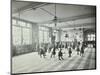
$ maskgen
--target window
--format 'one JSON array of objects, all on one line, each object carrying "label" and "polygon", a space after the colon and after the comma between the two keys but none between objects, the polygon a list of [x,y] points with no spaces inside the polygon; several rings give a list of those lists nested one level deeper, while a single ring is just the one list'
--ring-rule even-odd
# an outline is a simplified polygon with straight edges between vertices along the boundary
[{"label": "window", "polygon": [[48,31],[49,31],[49,29],[45,27],[39,27],[39,30]]},{"label": "window", "polygon": [[27,27],[31,28],[32,26],[32,24],[28,23],[27,23]]},{"label": "window", "polygon": [[39,43],[43,43],[43,31],[39,31]]},{"label": "window", "polygon": [[18,21],[18,25],[22,26],[26,26],[26,23],[22,21]]},{"label": "window", "polygon": [[[25,45],[25,44],[32,44],[32,29],[31,28],[26,27],[26,22],[18,21],[18,23],[20,26],[16,26],[15,22],[16,23],[17,20],[12,20],[13,21],[13,27],[12,27],[12,36],[13,36],[12,38],[13,38],[13,43],[14,45]],[[31,27],[31,24],[28,24],[28,26],[30,26]],[[15,24],[15,25],[14,25]]]},{"label": "window", "polygon": [[49,29],[45,27],[39,27],[39,43],[48,43],[49,41]]},{"label": "window", "polygon": [[44,43],[48,43],[49,39],[49,32],[44,31]]},{"label": "window", "polygon": [[91,41],[91,35],[89,33],[88,37],[88,41]]},{"label": "window", "polygon": [[21,45],[21,29],[22,28],[18,27],[13,26],[12,37],[13,35],[13,44],[16,45]]},{"label": "window", "polygon": [[16,20],[13,19],[12,22],[13,26],[14,25],[16,24]]},{"label": "window", "polygon": [[93,37],[93,41],[95,41],[95,34],[93,34],[92,37]]},{"label": "window", "polygon": [[95,41],[95,34],[88,34],[87,39],[88,37],[88,41]]},{"label": "window", "polygon": [[31,30],[26,28],[23,28],[23,44],[32,44],[32,41]]}]

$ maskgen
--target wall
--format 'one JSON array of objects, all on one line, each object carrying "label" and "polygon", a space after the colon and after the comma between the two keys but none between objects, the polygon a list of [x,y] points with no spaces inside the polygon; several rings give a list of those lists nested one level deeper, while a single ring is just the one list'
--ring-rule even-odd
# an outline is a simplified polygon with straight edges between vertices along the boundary
[{"label": "wall", "polygon": [[38,48],[39,38],[39,29],[38,25],[33,24],[32,27],[32,42],[33,48],[37,49]]}]

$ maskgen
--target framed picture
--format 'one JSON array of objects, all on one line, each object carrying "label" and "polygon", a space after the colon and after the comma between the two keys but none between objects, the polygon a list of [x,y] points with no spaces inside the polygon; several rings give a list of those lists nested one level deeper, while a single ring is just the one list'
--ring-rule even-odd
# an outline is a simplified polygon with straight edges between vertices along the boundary
[{"label": "framed picture", "polygon": [[14,74],[29,74],[36,73],[55,72],[70,71],[89,70],[95,70],[96,68],[96,6],[90,5],[86,5],[59,3],[40,2],[32,1],[22,1],[12,0],[11,5],[11,73]]}]

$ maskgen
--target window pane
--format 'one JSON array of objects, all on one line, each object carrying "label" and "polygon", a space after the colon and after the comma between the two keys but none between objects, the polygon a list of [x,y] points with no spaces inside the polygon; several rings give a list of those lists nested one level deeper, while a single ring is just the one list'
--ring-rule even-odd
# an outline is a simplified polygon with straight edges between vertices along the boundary
[{"label": "window pane", "polygon": [[91,37],[91,41],[93,41],[93,37]]},{"label": "window pane", "polygon": [[32,31],[30,29],[24,28],[23,29],[23,44],[32,44]]},{"label": "window pane", "polygon": [[39,43],[43,43],[43,31],[39,31]]},{"label": "window pane", "polygon": [[91,37],[94,37],[94,34],[91,34]]},{"label": "window pane", "polygon": [[26,26],[26,23],[21,21],[18,21],[18,25],[22,26]]},{"label": "window pane", "polygon": [[91,41],[91,38],[89,36],[88,41]]},{"label": "window pane", "polygon": [[49,29],[45,27],[39,27],[39,31],[40,30],[48,31]]},{"label": "window pane", "polygon": [[32,27],[32,24],[28,23],[27,22],[27,27]]},{"label": "window pane", "polygon": [[13,26],[14,25],[16,24],[16,20],[13,19],[12,22]]},{"label": "window pane", "polygon": [[88,38],[92,37],[90,36],[92,35],[88,35]]},{"label": "window pane", "polygon": [[22,28],[18,27],[13,26],[12,30],[13,42],[14,45],[20,45],[21,43],[21,29]]},{"label": "window pane", "polygon": [[92,34],[91,37],[92,37],[92,41],[95,41],[95,34]]},{"label": "window pane", "polygon": [[93,41],[95,41],[95,37],[94,36]]},{"label": "window pane", "polygon": [[44,32],[44,42],[47,43],[49,42],[49,33],[45,31]]}]

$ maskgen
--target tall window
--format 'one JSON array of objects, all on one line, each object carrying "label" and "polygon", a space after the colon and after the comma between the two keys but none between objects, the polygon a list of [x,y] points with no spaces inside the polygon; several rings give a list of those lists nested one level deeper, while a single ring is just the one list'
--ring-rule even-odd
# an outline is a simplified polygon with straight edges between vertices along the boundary
[{"label": "tall window", "polygon": [[39,43],[43,43],[43,31],[40,30],[39,33]]},{"label": "tall window", "polygon": [[14,45],[21,45],[21,28],[19,27],[13,26],[12,30],[13,42]]},{"label": "tall window", "polygon": [[23,28],[23,44],[31,44],[32,42],[32,37],[31,32],[33,31],[29,30],[31,29]]},{"label": "tall window", "polygon": [[49,41],[49,32],[48,28],[44,27],[39,27],[39,43],[48,43]]},{"label": "tall window", "polygon": [[49,33],[50,32],[46,31],[44,33],[44,42],[47,43],[49,42]]},{"label": "tall window", "polygon": [[28,23],[21,21],[13,19],[12,22],[12,34],[13,44],[16,45],[23,45],[32,44],[32,29],[31,28],[32,24],[30,23]]},{"label": "tall window", "polygon": [[88,37],[88,41],[95,41],[95,34],[88,34],[87,39]]},{"label": "tall window", "polygon": [[23,27],[26,26],[26,23],[21,21],[18,21],[18,25],[23,26]]},{"label": "tall window", "polygon": [[18,23],[15,22],[17,21],[13,19],[12,22],[13,25]]}]

